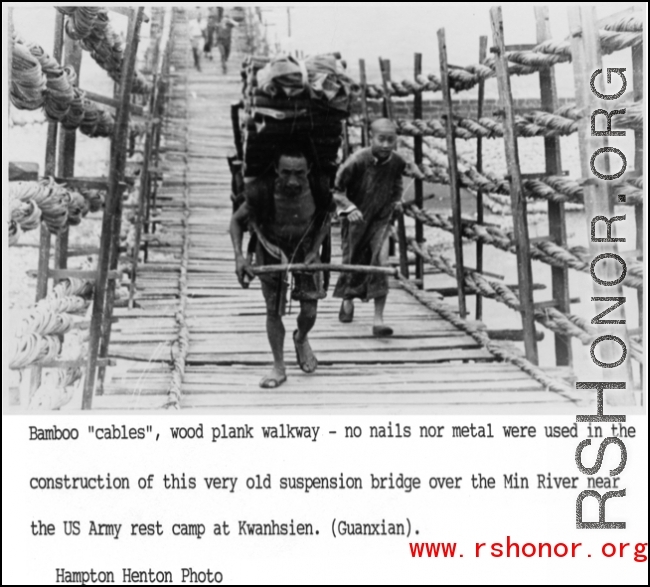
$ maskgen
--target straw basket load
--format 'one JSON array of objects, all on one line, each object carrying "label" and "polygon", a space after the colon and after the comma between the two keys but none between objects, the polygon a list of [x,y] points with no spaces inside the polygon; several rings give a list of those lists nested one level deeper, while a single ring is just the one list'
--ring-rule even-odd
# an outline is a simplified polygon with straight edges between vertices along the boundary
[{"label": "straw basket load", "polygon": [[279,149],[285,146],[302,149],[322,172],[331,173],[336,167],[342,140],[343,122],[349,115],[353,94],[357,89],[345,73],[345,67],[338,54],[326,54],[299,60],[289,56],[281,56],[270,59],[266,57],[249,57],[242,66],[244,115],[240,120],[242,132],[245,177],[261,176],[269,170]]}]

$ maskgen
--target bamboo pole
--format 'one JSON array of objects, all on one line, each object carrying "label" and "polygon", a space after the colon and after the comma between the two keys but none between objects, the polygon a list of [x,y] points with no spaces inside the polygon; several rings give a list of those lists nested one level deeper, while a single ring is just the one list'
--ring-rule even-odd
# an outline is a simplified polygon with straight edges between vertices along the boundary
[{"label": "bamboo pole", "polygon": [[363,122],[362,131],[362,146],[365,147],[369,145],[369,115],[367,97],[367,84],[366,65],[364,59],[360,59],[359,63],[361,90],[361,101]]},{"label": "bamboo pole", "polygon": [[457,158],[453,122],[453,110],[449,85],[447,52],[445,34],[445,29],[441,28],[437,32],[439,47],[440,71],[443,99],[445,106],[447,134],[446,138],[450,177],[450,188],[454,233],[454,243],[456,267],[456,275],[458,290],[458,303],[461,318],[465,318],[467,314],[464,286],[464,278],[463,269],[464,265],[462,241],[461,204],[459,177],[457,165]]},{"label": "bamboo pole", "polygon": [[102,224],[101,249],[98,265],[98,277],[94,293],[89,349],[88,364],[82,402],[82,409],[91,409],[95,386],[95,381],[102,338],[108,345],[110,334],[110,320],[104,330],[102,326],[110,307],[109,293],[113,289],[109,284],[108,275],[110,270],[112,250],[116,248],[114,241],[119,241],[119,231],[115,233],[116,224],[115,215],[121,214],[122,181],[124,174],[129,126],[129,111],[131,91],[133,86],[139,32],[144,10],[141,6],[130,20],[127,38],[125,55],[120,86],[120,106],[116,113],[116,130],[111,146],[111,156],[108,185],[108,190]]},{"label": "bamboo pole", "polygon": [[506,158],[510,177],[510,194],[515,238],[517,246],[517,257],[519,290],[526,357],[532,364],[538,364],[538,355],[535,329],[532,269],[531,265],[527,219],[526,200],[523,191],[514,121],[514,111],[505,48],[502,13],[501,7],[494,7],[490,9],[491,24],[496,55],[496,68],[499,96],[504,109],[504,138]]},{"label": "bamboo pole", "polygon": [[[74,177],[75,171],[76,141],[76,130],[62,128],[59,140],[59,150],[58,175],[62,177]],[[82,56],[82,49],[80,43],[66,36],[63,44],[64,64],[74,70],[76,74],[76,78],[75,85],[79,86],[79,81]],[[57,236],[55,245],[54,266],[59,269],[63,269],[67,268],[67,254],[69,238],[69,227],[66,226]]]},{"label": "bamboo pole", "polygon": [[287,272],[314,272],[323,271],[357,273],[370,274],[378,274],[392,276],[396,276],[398,272],[394,268],[379,266],[373,266],[346,264],[311,263],[309,264],[302,263],[294,264],[283,264],[260,266],[254,266],[251,268],[253,273],[258,275]]},{"label": "bamboo pole", "polygon": [[[548,227],[550,240],[565,249],[567,245],[565,203],[548,200]],[[552,292],[553,298],[557,303],[557,309],[566,314],[571,314],[568,267],[552,267]],[[558,101],[554,68],[540,69],[539,78],[542,111],[553,112],[558,109]],[[562,175],[562,163],[559,137],[544,137],[545,157],[545,174],[550,175]],[[555,333],[554,337],[556,362],[558,366],[572,365],[572,350],[570,337]],[[541,43],[551,38],[548,6],[534,7],[535,12],[537,32],[536,43]]]}]

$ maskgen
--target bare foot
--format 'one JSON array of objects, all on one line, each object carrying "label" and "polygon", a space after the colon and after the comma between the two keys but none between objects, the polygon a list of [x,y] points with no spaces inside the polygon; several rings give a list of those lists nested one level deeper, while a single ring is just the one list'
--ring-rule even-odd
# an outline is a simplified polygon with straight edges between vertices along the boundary
[{"label": "bare foot", "polygon": [[307,337],[306,337],[300,342],[298,338],[298,330],[295,330],[293,334],[294,345],[296,350],[297,360],[301,370],[307,373],[313,373],[316,369],[318,365],[318,362],[312,350]]},{"label": "bare foot", "polygon": [[286,373],[284,369],[275,366],[271,369],[270,373],[262,378],[259,384],[261,388],[270,389],[276,388],[283,384],[287,379]]}]

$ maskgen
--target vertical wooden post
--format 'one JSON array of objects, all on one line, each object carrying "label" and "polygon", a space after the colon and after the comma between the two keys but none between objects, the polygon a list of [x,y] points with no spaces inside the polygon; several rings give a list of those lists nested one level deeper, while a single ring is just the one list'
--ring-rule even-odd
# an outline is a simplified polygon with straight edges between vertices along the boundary
[{"label": "vertical wooden post", "polygon": [[[564,203],[548,200],[548,227],[550,240],[559,246],[566,247],[567,241],[565,207]],[[564,267],[551,267],[553,299],[557,304],[557,309],[566,314],[570,313],[570,298],[568,268]],[[558,106],[558,102],[554,68],[550,67],[540,70],[539,77],[541,96],[541,109],[548,112],[554,112]],[[545,174],[550,175],[562,175],[562,163],[559,137],[544,137],[545,157]],[[556,365],[561,366],[572,365],[572,357],[571,338],[555,333],[555,347]],[[537,33],[536,42],[541,43],[551,38],[548,6],[536,6],[535,11]]]},{"label": "vertical wooden post", "polygon": [[364,59],[360,59],[359,62],[360,77],[361,89],[362,89],[361,100],[363,122],[362,131],[362,146],[365,147],[369,145],[369,117],[367,97],[367,86],[366,65]]},{"label": "vertical wooden post", "polygon": [[137,272],[141,247],[140,243],[145,219],[145,212],[146,204],[151,188],[151,179],[149,171],[150,161],[153,149],[153,142],[155,130],[154,119],[156,115],[156,108],[158,97],[158,75],[154,73],[153,82],[153,89],[150,97],[149,112],[149,125],[146,133],[143,157],[143,163],[141,172],[138,199],[138,205],[135,228],[135,241],[132,253],[132,271],[129,292],[129,308],[133,309],[136,290]]},{"label": "vertical wooden post", "polygon": [[385,60],[380,57],[379,62],[384,92],[384,114],[386,118],[393,120],[393,110],[391,98],[391,92],[389,83],[391,78],[390,69],[390,60]]},{"label": "vertical wooden post", "polygon": [[[597,216],[614,217],[614,206],[610,196],[608,182],[597,178],[591,171],[590,159],[597,149],[607,147],[607,137],[595,137],[591,134],[590,113],[599,108],[612,109],[612,102],[604,104],[596,98],[590,87],[591,76],[597,70],[602,68],[602,56],[594,7],[569,7],[569,23],[571,38],[571,47],[577,107],[589,114],[579,122],[578,131],[582,176],[590,179],[583,188],[587,230],[587,236],[591,236],[591,220]],[[626,360],[620,368],[603,368],[601,378],[606,381],[626,379],[628,386],[633,383],[631,360]],[[634,405],[634,395],[631,389],[623,390],[607,390],[606,399],[610,405]],[[618,263],[607,261],[598,263],[597,274],[600,280],[611,281],[618,278]],[[601,286],[594,280],[593,285],[594,297],[624,297],[623,286]],[[592,259],[602,253],[617,253],[617,243],[593,243],[590,237],[590,255]],[[614,350],[606,343],[599,346],[599,361],[612,362],[619,360],[620,350],[617,344]],[[604,334],[618,336],[629,349],[629,342],[626,326],[609,324]],[[609,173],[608,158],[601,156],[596,164],[601,172]],[[596,303],[596,313],[610,307],[611,302]],[[622,305],[617,311],[616,319],[625,321],[625,311]]]},{"label": "vertical wooden post", "polygon": [[[414,136],[414,162],[419,168],[423,162],[423,137],[419,136]],[[416,178],[414,182],[414,197],[415,205],[422,210],[423,207],[423,182],[420,178]],[[423,119],[423,99],[422,92],[416,92],[414,97],[413,106],[413,115],[415,119]],[[416,256],[416,261],[415,274],[419,289],[424,289],[424,260],[420,256]],[[418,245],[422,245],[424,241],[424,232],[422,223],[419,219],[415,219],[415,238]],[[422,73],[422,53],[416,53],[414,57],[414,76],[416,80]]]},{"label": "vertical wooden post", "polygon": [[[8,56],[9,60],[8,67],[8,86],[9,92],[11,89],[12,74],[13,52],[13,34],[14,30],[13,21],[13,13],[14,7],[10,6],[7,10],[8,24],[8,37],[7,41],[8,45]],[[7,112],[8,116],[10,116],[11,103],[8,99],[7,104],[8,111]]]},{"label": "vertical wooden post", "polygon": [[[643,45],[639,44],[632,48],[633,77],[633,96],[635,102],[640,102],[644,99],[643,90]],[[647,202],[643,204],[635,206],[636,242],[636,250],[640,251],[644,251],[644,208],[647,208]],[[635,148],[634,169],[636,174],[643,175],[644,167],[643,138],[643,129],[635,129]],[[643,327],[644,309],[644,293],[642,289],[637,290],[638,314],[638,320],[639,326]]]},{"label": "vertical wooden post", "polygon": [[[404,217],[403,214],[399,214],[397,220],[397,232],[399,248],[400,271],[402,275],[408,279],[410,275],[408,260],[408,251]],[[379,62],[385,98],[384,99],[384,112],[386,117],[391,120],[394,120],[394,114],[391,96],[390,84],[391,76],[391,67],[390,60],[385,60],[380,57]],[[392,238],[389,243],[389,256],[395,255],[395,242]]]},{"label": "vertical wooden post", "polygon": [[[75,170],[76,138],[76,130],[61,128],[59,143],[58,177],[74,178]],[[65,65],[71,67],[76,73],[76,80],[75,85],[79,85],[79,79],[82,56],[82,51],[80,43],[71,39],[70,37],[66,37],[63,44],[64,59],[63,61]],[[66,226],[57,236],[55,248],[54,263],[55,268],[60,269],[67,269],[68,253],[69,227]]]},{"label": "vertical wooden post", "polygon": [[[46,297],[48,290],[48,276],[51,247],[51,233],[45,224],[41,222],[37,284],[36,291],[36,302]],[[47,131],[44,176],[56,176],[56,155],[58,132],[58,122],[49,122]],[[64,31],[64,18],[63,14],[57,11],[55,17],[53,57],[56,61],[60,62],[62,57],[63,39]]]},{"label": "vertical wooden post", "polygon": [[517,255],[519,290],[526,357],[534,364],[538,364],[538,356],[534,316],[534,307],[532,283],[532,273],[527,218],[526,201],[523,191],[514,121],[514,111],[505,48],[502,13],[501,7],[494,7],[490,9],[491,24],[496,55],[496,69],[499,95],[504,111],[504,137],[506,158],[510,180],[511,204]]},{"label": "vertical wooden post", "polygon": [[464,266],[462,242],[462,227],[460,190],[454,128],[453,114],[448,75],[448,66],[445,29],[441,28],[437,31],[439,50],[441,83],[446,116],[446,139],[448,155],[450,182],[450,188],[454,233],[454,241],[459,311],[462,319],[467,315],[464,285]]},{"label": "vertical wooden post", "polygon": [[[45,223],[41,222],[40,227],[39,252],[36,293],[36,302],[45,298],[48,292],[49,274],[49,266],[51,247],[51,234]],[[44,175],[47,177],[56,175],[56,157],[58,130],[58,122],[49,122],[47,131]],[[54,37],[54,43],[52,56],[56,61],[60,62],[62,55],[64,28],[64,19],[63,14],[57,11],[55,16]],[[42,374],[42,368],[37,365],[30,369],[29,398],[23,398],[28,401],[41,384]]]},{"label": "vertical wooden post", "polygon": [[[116,258],[115,252],[116,246],[114,241],[119,241],[119,223],[116,219],[116,215],[121,215],[121,204],[129,125],[129,114],[130,98],[133,84],[139,32],[144,10],[141,6],[130,18],[126,44],[127,49],[125,54],[121,78],[119,99],[120,103],[116,111],[115,133],[112,142],[107,194],[103,219],[97,277],[95,285],[90,332],[88,363],[82,402],[82,409],[91,409],[93,400],[100,345],[107,346],[110,341],[110,316],[106,315],[110,310],[110,292],[114,290],[114,283],[109,287],[109,271],[111,264]],[[114,233],[117,226],[118,232]]]},{"label": "vertical wooden post", "polygon": [[[485,80],[481,78],[478,84],[477,116],[479,119],[483,116],[485,89]],[[484,218],[483,189],[477,189],[477,224],[483,224]],[[476,268],[479,273],[483,271],[483,243],[479,239],[476,243]],[[477,157],[477,162],[476,167],[478,172],[482,174],[483,168],[482,141],[482,137],[477,137],[476,141]],[[479,63],[483,63],[487,56],[487,47],[488,37],[483,35],[479,40]],[[475,319],[481,321],[483,314],[483,298],[480,294],[476,294],[476,312]]]}]

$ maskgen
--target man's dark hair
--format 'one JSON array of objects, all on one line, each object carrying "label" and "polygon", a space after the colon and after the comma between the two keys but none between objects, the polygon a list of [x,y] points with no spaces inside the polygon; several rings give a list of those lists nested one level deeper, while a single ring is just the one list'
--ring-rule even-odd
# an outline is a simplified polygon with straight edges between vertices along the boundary
[{"label": "man's dark hair", "polygon": [[290,158],[295,159],[304,159],[307,163],[308,167],[311,167],[311,163],[309,157],[305,154],[304,150],[299,147],[293,146],[288,145],[278,149],[274,159],[274,167],[277,168],[282,157]]}]

